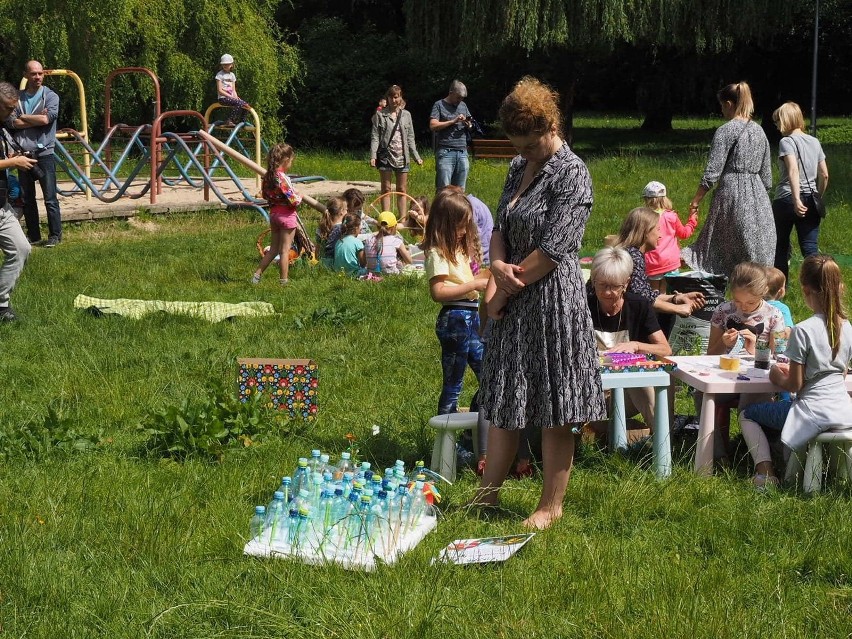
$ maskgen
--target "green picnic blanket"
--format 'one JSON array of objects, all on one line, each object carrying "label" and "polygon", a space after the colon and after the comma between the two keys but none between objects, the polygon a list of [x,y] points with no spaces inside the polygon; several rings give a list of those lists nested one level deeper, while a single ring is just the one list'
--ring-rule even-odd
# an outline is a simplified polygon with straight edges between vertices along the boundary
[{"label": "green picnic blanket", "polygon": [[239,303],[170,301],[125,299],[101,299],[79,294],[74,301],[74,308],[92,310],[96,313],[115,314],[134,319],[138,319],[153,312],[162,312],[199,318],[214,322],[235,317],[260,317],[273,315],[275,311],[271,304],[264,302],[243,302]]}]

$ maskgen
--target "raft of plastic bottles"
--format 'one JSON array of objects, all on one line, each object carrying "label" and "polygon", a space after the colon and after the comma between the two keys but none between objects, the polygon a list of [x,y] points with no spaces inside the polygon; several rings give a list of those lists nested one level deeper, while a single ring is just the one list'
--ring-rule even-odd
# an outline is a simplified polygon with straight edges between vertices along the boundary
[{"label": "raft of plastic bottles", "polygon": [[422,462],[417,462],[409,476],[403,462],[398,459],[393,467],[384,469],[384,474],[373,471],[368,461],[356,466],[345,451],[336,465],[330,464],[328,456],[315,449],[309,458],[300,458],[294,475],[283,478],[268,506],[257,506],[250,523],[250,539],[244,548],[244,554],[265,557],[288,557],[315,564],[333,562],[348,568],[373,569],[378,562],[393,564],[401,554],[415,547],[437,524],[433,503],[440,497],[435,486],[429,482]]}]

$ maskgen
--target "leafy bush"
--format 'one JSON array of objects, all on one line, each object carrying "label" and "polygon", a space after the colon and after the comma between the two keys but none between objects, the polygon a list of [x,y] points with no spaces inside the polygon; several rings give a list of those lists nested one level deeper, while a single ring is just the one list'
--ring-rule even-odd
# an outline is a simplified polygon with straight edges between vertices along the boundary
[{"label": "leafy bush", "polygon": [[208,395],[197,398],[188,397],[178,406],[172,405],[153,412],[138,427],[147,437],[145,447],[149,454],[182,460],[194,456],[220,461],[226,449],[239,446],[245,447],[250,446],[264,434],[273,430],[273,426],[281,419],[281,415],[263,407],[258,393],[245,403],[241,402],[233,390],[226,390],[222,384],[212,389]]},{"label": "leafy bush", "polygon": [[84,452],[94,449],[103,441],[102,432],[92,433],[82,432],[75,428],[70,418],[61,416],[53,405],[49,405],[44,419],[40,422],[27,423],[12,431],[0,430],[0,457],[7,458],[21,456],[38,460],[57,452],[67,453]]}]

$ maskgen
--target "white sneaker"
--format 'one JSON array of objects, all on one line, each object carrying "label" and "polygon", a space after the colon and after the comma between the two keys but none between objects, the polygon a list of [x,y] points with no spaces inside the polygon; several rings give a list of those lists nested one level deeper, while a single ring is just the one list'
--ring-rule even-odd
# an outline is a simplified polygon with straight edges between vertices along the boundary
[{"label": "white sneaker", "polygon": [[261,280],[261,275],[254,273],[251,279],[251,283],[255,285],[259,284]]}]

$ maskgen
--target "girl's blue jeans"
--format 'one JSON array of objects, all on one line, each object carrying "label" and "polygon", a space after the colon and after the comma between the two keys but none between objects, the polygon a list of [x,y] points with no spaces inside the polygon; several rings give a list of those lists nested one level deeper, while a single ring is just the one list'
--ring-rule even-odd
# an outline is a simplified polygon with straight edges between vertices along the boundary
[{"label": "girl's blue jeans", "polygon": [[465,370],[469,365],[478,381],[483,357],[483,345],[479,335],[479,318],[477,309],[445,308],[439,313],[436,323],[435,331],[441,346],[442,354],[441,358],[443,377],[443,385],[438,404],[438,414],[446,414],[456,412],[460,393],[462,389]]}]

